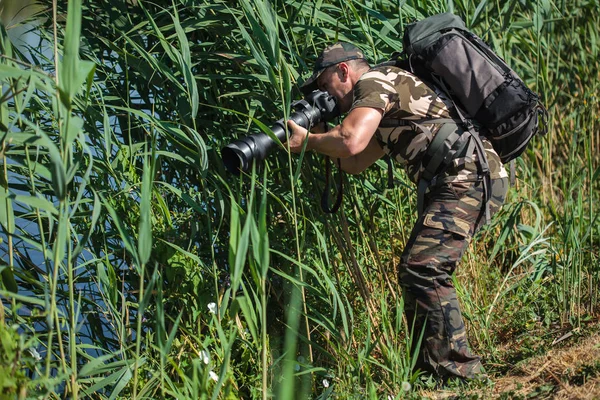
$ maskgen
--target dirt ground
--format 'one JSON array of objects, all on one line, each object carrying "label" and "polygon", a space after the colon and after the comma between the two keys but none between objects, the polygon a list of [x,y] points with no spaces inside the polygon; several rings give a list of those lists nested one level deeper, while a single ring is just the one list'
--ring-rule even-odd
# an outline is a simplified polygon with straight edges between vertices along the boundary
[{"label": "dirt ground", "polygon": [[589,337],[579,339],[565,338],[563,343],[557,343],[557,347],[551,350],[545,355],[534,357],[521,362],[503,377],[490,377],[493,383],[484,389],[460,390],[447,390],[435,392],[428,391],[421,393],[424,398],[437,399],[565,399],[573,400],[582,399],[600,399],[600,333]]}]

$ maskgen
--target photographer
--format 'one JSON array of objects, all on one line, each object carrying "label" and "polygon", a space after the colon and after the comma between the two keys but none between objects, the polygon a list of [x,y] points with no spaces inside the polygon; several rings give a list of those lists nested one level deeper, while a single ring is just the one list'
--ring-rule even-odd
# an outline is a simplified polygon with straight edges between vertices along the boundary
[{"label": "photographer", "polygon": [[[405,311],[409,327],[416,337],[424,330],[417,366],[444,378],[458,377],[468,379],[484,376],[484,371],[479,357],[470,352],[459,305],[451,277],[473,235],[486,221],[484,209],[489,206],[489,216],[498,211],[504,201],[508,186],[507,174],[491,144],[482,138],[489,167],[490,201],[485,205],[484,179],[479,172],[477,156],[472,145],[455,157],[448,167],[442,168],[423,189],[419,216],[402,254],[398,274],[405,302]],[[384,65],[371,68],[360,50],[354,45],[344,42],[338,42],[325,48],[317,59],[313,75],[302,85],[302,92],[308,93],[317,88],[326,91],[337,99],[341,113],[347,113],[341,124],[324,133],[314,134],[290,120],[288,126],[292,133],[287,144],[292,152],[300,152],[306,140],[307,149],[341,160],[341,169],[352,174],[360,173],[387,153],[395,161],[405,166],[409,178],[416,183],[420,182],[429,157],[424,157],[429,145],[444,126],[459,135],[464,131],[451,109],[440,95],[414,75],[396,66]]]}]

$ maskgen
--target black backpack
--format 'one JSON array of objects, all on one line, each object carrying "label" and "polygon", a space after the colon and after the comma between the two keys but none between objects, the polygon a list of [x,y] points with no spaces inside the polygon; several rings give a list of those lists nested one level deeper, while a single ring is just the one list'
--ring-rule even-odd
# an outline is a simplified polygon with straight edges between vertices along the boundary
[{"label": "black backpack", "polygon": [[441,90],[451,100],[464,128],[464,133],[460,134],[449,123],[442,126],[426,151],[423,161],[424,170],[418,185],[418,212],[422,215],[424,196],[427,188],[435,184],[438,174],[450,165],[453,159],[461,154],[470,157],[473,151],[477,152],[479,172],[483,179],[485,217],[489,219],[488,201],[491,195],[491,184],[487,160],[480,135],[485,136],[492,144],[502,162],[506,163],[521,155],[535,134],[545,134],[548,114],[537,94],[530,90],[518,75],[478,37],[467,29],[461,18],[451,13],[441,13],[407,25],[403,37],[404,52],[394,55],[392,63],[411,72],[437,90]]},{"label": "black backpack", "polygon": [[464,123],[474,122],[477,126],[479,133],[489,139],[504,164],[519,156],[536,133],[546,134],[547,112],[540,102],[537,94],[531,91],[517,74],[477,36],[468,30],[461,18],[451,13],[444,13],[432,16],[406,26],[403,37],[404,53],[410,71],[427,82],[431,82],[446,93],[455,104],[460,117]]}]

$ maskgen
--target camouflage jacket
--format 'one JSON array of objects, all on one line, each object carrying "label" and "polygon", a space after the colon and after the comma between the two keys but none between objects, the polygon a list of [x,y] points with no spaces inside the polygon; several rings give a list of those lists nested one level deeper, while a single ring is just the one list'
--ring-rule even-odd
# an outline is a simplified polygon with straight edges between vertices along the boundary
[{"label": "camouflage jacket", "polygon": [[[421,160],[429,144],[441,125],[425,122],[430,119],[451,118],[451,113],[446,100],[414,75],[402,69],[391,66],[377,66],[364,73],[354,87],[352,109],[360,107],[372,107],[383,111],[383,119],[375,134],[381,146],[392,159],[406,167],[409,178],[414,182],[418,182],[423,168]],[[450,168],[447,172],[448,181],[462,181],[475,179],[477,172],[476,163],[470,163]],[[506,176],[506,172],[501,164],[498,156],[488,141],[484,139],[483,143],[488,157],[492,179]],[[416,124],[409,121],[422,122]]]}]

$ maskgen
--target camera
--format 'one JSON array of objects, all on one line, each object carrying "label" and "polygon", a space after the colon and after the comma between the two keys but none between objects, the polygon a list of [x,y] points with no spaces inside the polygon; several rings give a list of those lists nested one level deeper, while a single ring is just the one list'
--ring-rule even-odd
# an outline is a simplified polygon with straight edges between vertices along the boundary
[{"label": "camera", "polygon": [[[237,175],[241,172],[247,172],[251,167],[253,162],[262,162],[277,143],[264,133],[250,135],[229,144],[222,149],[221,156],[226,169],[230,172]],[[340,115],[339,108],[336,99],[325,91],[316,90],[308,94],[304,99],[292,103],[292,112],[289,118],[301,126],[307,129],[321,122],[327,122]],[[273,124],[271,129],[276,137],[282,142],[286,142],[286,121],[280,119]]]}]

